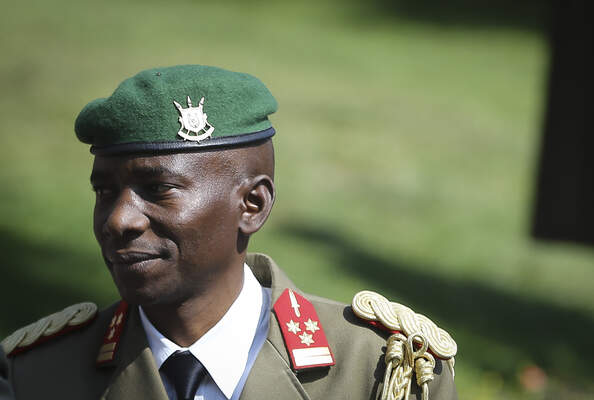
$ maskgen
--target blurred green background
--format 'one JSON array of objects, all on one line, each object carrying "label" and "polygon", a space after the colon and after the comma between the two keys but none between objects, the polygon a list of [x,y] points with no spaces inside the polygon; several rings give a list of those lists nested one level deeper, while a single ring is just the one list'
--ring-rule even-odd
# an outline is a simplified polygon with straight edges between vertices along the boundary
[{"label": "blurred green background", "polygon": [[280,103],[280,111],[271,118],[276,129],[278,199],[271,219],[249,246],[272,256],[303,290],[348,302],[359,289],[374,289],[429,316],[452,334],[459,344],[456,379],[461,399],[592,399],[594,388],[589,381],[594,327],[594,252],[591,248],[535,242],[528,236],[549,58],[546,28],[548,10],[544,2],[497,2],[456,0],[445,5],[437,1],[211,1],[27,1],[4,3],[0,19],[0,110],[0,246],[2,253],[0,336],[74,302],[90,300],[106,306],[118,297],[102,262],[91,231],[93,195],[88,181],[92,159],[87,147],[75,141],[72,124],[79,110],[92,98],[109,95],[120,81],[148,67],[187,63],[209,64],[254,74],[264,81]]}]

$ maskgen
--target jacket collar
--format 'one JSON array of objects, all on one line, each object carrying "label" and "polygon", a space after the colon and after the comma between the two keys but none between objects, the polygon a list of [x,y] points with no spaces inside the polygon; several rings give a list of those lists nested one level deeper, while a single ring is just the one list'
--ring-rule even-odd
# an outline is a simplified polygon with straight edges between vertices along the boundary
[{"label": "jacket collar", "polygon": [[[292,370],[290,364],[289,358],[276,317],[271,317],[267,341],[264,344],[253,366],[241,396],[239,400],[254,400],[262,398],[262,393],[267,393],[266,397],[281,400],[295,399],[310,400],[308,395]],[[270,313],[274,304],[286,288],[296,290],[295,285],[284,273],[268,255],[256,253],[248,254],[246,262],[251,268],[261,285],[271,289],[271,296]],[[269,384],[274,381],[274,385]]]},{"label": "jacket collar", "polygon": [[[252,253],[247,256],[246,263],[251,267],[254,274],[262,286],[271,289],[271,300],[269,312],[272,312],[272,307],[286,288],[297,290],[294,284],[269,256],[259,253]],[[275,318],[271,318],[267,341],[272,345],[286,365],[290,368],[289,356],[287,352],[278,322]]]},{"label": "jacket collar", "polygon": [[120,339],[119,348],[114,359],[110,364],[116,367],[112,379],[102,397],[106,400],[120,400],[134,398],[139,398],[151,400],[169,400],[167,396],[141,323],[137,307],[131,307],[125,329]]}]

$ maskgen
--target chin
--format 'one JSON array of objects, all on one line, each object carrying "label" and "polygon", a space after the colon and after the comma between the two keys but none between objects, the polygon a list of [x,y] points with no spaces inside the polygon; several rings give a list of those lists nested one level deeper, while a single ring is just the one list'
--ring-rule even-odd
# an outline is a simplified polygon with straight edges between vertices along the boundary
[{"label": "chin", "polygon": [[148,285],[137,282],[134,286],[128,282],[125,283],[116,279],[115,280],[115,284],[122,299],[131,305],[139,305],[146,306],[158,303],[160,298],[162,297],[155,288]]},{"label": "chin", "polygon": [[163,298],[163,291],[156,285],[157,279],[153,277],[152,279],[146,276],[133,274],[120,273],[112,269],[111,271],[113,280],[122,299],[131,305],[138,305],[147,306],[159,303]]},{"label": "chin", "polygon": [[125,286],[115,283],[122,299],[131,305],[139,305],[145,307],[160,305],[171,305],[183,302],[179,297],[179,291],[164,290],[154,286],[139,286],[135,287]]},{"label": "chin", "polygon": [[134,290],[129,288],[124,289],[118,288],[121,298],[129,304],[132,305],[149,306],[157,303],[158,299],[149,291],[138,289]]}]

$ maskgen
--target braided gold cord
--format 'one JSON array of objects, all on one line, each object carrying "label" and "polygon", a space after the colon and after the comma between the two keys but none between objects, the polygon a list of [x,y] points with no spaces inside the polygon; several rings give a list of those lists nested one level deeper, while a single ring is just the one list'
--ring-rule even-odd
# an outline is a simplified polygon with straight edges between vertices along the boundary
[{"label": "braided gold cord", "polygon": [[429,392],[428,383],[434,379],[433,371],[435,367],[435,360],[430,353],[425,353],[417,358],[416,357],[415,364],[415,371],[417,384],[422,390],[422,396],[423,400],[428,400],[429,396]]},{"label": "braided gold cord", "polygon": [[410,388],[410,379],[413,371],[408,360],[410,357],[410,349],[407,348],[407,338],[401,334],[393,334],[388,338],[385,358],[386,368],[384,379],[384,386],[382,390],[382,394],[381,399],[388,400],[400,400],[407,399]]},{"label": "braided gold cord", "polygon": [[368,291],[363,291],[356,294],[353,300],[352,306],[355,314],[361,318],[372,321],[377,321],[389,329],[400,331],[407,336],[420,331],[428,340],[428,347],[435,355],[443,359],[448,359],[455,356],[457,350],[457,346],[455,342],[448,333],[434,324],[430,319],[423,315],[416,313],[406,306],[393,302],[389,302],[386,298],[374,292]]},{"label": "braided gold cord", "polygon": [[63,312],[68,310],[68,313],[72,313],[72,316],[67,317],[69,326],[77,326],[88,321],[92,317],[96,314],[97,310],[97,305],[93,303],[89,302],[85,302],[76,304],[66,308]]},{"label": "braided gold cord", "polygon": [[8,354],[23,340],[26,335],[25,327],[18,330],[6,338],[0,343],[5,353]]},{"label": "braided gold cord", "polygon": [[427,317],[421,314],[416,314],[416,318],[419,322],[420,329],[426,337],[429,343],[429,347],[438,357],[446,359],[454,357],[457,352],[457,344],[446,331],[438,327]]},{"label": "braided gold cord", "polygon": [[354,313],[359,317],[366,320],[379,322],[390,330],[402,332],[391,335],[387,340],[385,359],[386,367],[382,392],[380,400],[408,400],[411,388],[412,374],[416,374],[416,383],[421,388],[423,400],[429,400],[429,390],[428,383],[434,379],[435,360],[430,351],[439,357],[445,360],[453,375],[454,357],[457,351],[457,345],[448,333],[438,327],[426,316],[416,313],[406,306],[388,301],[385,297],[370,291],[362,291],[355,295],[352,305]]},{"label": "braided gold cord", "polygon": [[26,333],[24,337],[18,345],[24,347],[30,345],[36,341],[45,331],[50,325],[52,321],[48,317],[44,317],[35,323],[28,326],[29,329],[24,333]]},{"label": "braided gold cord", "polygon": [[71,326],[77,326],[87,321],[95,315],[98,307],[93,303],[80,303],[68,307],[61,311],[50,315],[41,319],[36,322],[19,329],[5,339],[0,343],[5,353],[10,353],[18,347],[21,348],[29,346],[33,344],[43,336],[51,336],[61,331],[66,325]]},{"label": "braided gold cord", "polygon": [[382,400],[408,400],[410,392],[411,380],[413,370],[409,367],[405,365],[401,365],[394,369],[392,375],[389,377],[387,390],[386,397],[382,397]]}]

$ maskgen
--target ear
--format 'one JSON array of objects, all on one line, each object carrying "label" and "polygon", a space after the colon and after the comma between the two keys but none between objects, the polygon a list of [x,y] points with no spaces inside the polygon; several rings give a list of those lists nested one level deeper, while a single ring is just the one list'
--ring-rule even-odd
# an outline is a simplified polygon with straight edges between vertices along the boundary
[{"label": "ear", "polygon": [[263,226],[269,215],[275,199],[275,188],[272,179],[267,175],[259,175],[246,181],[242,193],[242,209],[239,224],[239,228],[242,233],[248,236],[256,232]]}]

